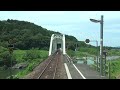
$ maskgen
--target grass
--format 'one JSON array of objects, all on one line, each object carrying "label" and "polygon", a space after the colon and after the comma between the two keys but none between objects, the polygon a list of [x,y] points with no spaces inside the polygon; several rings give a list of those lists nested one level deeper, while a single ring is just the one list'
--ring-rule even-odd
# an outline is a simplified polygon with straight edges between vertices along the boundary
[{"label": "grass", "polygon": [[[35,50],[35,52],[36,52],[41,56],[38,58],[27,60],[28,64],[28,66],[23,70],[17,73],[16,76],[19,78],[23,77],[29,73],[33,71],[34,68],[38,65],[44,60],[48,57],[48,51],[42,50]],[[13,54],[15,56],[17,63],[21,63],[22,61],[22,63],[27,61],[23,60],[25,59],[23,58],[27,51],[31,51],[29,50],[15,50]],[[33,54],[35,54],[34,51]]]},{"label": "grass", "polygon": [[29,62],[29,64],[24,70],[17,73],[16,75],[19,79],[20,78],[24,76],[33,71],[33,69],[43,61],[43,59],[34,59],[33,61]]},{"label": "grass", "polygon": [[109,50],[108,54],[111,56],[114,56],[112,55],[116,56],[120,56],[120,50],[116,50],[118,49],[114,50]]},{"label": "grass", "polygon": [[16,60],[18,63],[23,62],[23,57],[27,50],[14,50],[13,55],[15,56]]},{"label": "grass", "polygon": [[87,52],[83,52],[77,51],[76,54],[76,56],[80,57],[91,56],[95,56],[93,55],[92,55]]},{"label": "grass", "polygon": [[112,61],[111,62],[110,66],[111,78],[115,79],[114,78],[118,79],[116,78],[120,78],[120,58]]},{"label": "grass", "polygon": [[[26,51],[30,51],[28,50],[14,50],[13,55],[15,56],[16,60],[18,63],[23,62],[23,57],[26,52]],[[40,53],[41,58],[43,58],[43,59],[47,57],[48,55],[48,51],[44,50],[35,50],[39,53]]]},{"label": "grass", "polygon": [[[69,56],[74,57],[79,57],[80,58],[88,56],[86,57],[94,56],[92,57],[97,56],[95,54],[91,54],[91,53],[87,51],[89,50],[83,51],[79,51],[81,50],[77,51],[68,50],[67,53]],[[91,51],[92,51],[92,50],[91,49]]]},{"label": "grass", "polygon": [[48,51],[43,50],[39,50],[41,57],[42,58],[44,59],[45,58],[48,56]]}]

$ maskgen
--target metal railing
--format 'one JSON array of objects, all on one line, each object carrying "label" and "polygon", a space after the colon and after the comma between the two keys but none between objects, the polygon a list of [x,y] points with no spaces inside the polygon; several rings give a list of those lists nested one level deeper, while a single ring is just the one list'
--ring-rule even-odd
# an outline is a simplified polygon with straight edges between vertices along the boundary
[{"label": "metal railing", "polygon": [[[110,74],[111,76],[110,69],[110,61],[107,62],[107,64],[105,59],[107,58],[103,58],[103,62],[104,60],[103,65],[104,67],[103,68],[104,76],[108,76],[109,80],[110,78]],[[97,59],[92,60],[94,61],[94,65],[97,71],[100,72],[100,59],[99,57],[97,62]]]}]

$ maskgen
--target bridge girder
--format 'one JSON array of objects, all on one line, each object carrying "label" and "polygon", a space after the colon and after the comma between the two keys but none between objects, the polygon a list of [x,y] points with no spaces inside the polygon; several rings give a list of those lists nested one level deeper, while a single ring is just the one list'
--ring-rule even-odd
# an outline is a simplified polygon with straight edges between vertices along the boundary
[{"label": "bridge girder", "polygon": [[65,53],[66,55],[65,44],[65,35],[59,34],[52,34],[50,42],[49,52],[49,56],[53,53],[58,49],[57,45],[60,44],[61,44],[61,49],[64,55]]}]

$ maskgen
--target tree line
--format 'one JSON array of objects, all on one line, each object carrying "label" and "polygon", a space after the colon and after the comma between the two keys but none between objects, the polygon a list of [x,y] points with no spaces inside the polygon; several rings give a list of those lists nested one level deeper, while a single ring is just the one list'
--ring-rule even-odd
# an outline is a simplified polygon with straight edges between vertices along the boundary
[{"label": "tree line", "polygon": [[[52,34],[60,34],[59,32],[51,31],[53,30],[48,30],[42,27],[30,22],[24,21],[22,21],[9,19],[8,20],[0,21],[0,46],[2,46],[6,48],[7,48],[8,44],[8,42],[11,38],[12,39],[15,47],[15,49],[20,49],[25,50],[33,48],[37,48],[47,50],[49,50],[50,39]],[[76,41],[78,41],[75,37],[68,35],[66,35],[66,43],[69,43],[69,48],[72,48],[76,46],[74,45]]]}]

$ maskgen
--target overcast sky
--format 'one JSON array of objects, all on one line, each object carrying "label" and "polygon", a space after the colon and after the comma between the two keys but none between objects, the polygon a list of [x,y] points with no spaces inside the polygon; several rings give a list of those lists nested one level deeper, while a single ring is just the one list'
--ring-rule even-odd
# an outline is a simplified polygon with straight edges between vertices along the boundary
[{"label": "overcast sky", "polygon": [[[103,16],[104,14],[104,40],[104,45],[107,46],[120,46],[120,11],[0,11],[0,20],[7,20],[8,18],[10,19],[14,19],[28,21],[34,23],[43,27],[49,30],[57,31],[63,34],[66,34],[74,36],[80,41],[86,41],[84,40],[88,38],[91,40],[96,40],[100,41],[100,24],[98,23],[94,23],[89,20],[91,18],[97,19],[99,20],[102,14]],[[89,44],[96,45],[95,42],[92,42]]]}]

